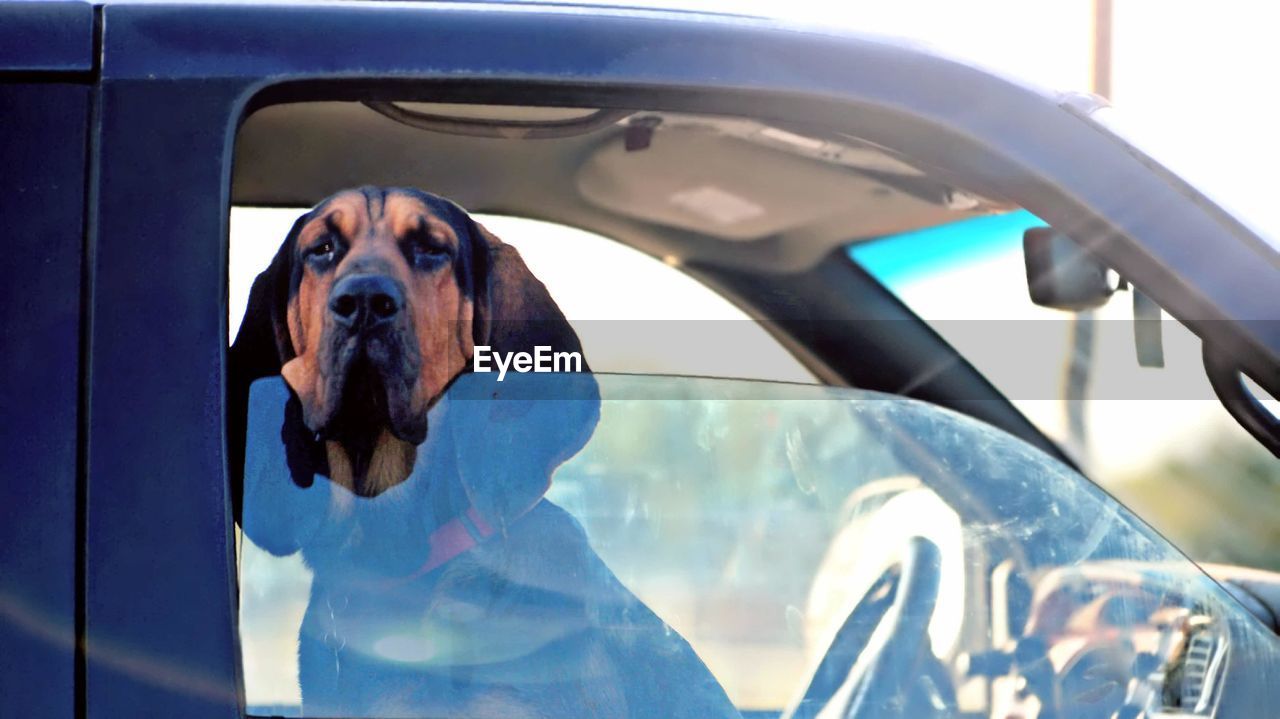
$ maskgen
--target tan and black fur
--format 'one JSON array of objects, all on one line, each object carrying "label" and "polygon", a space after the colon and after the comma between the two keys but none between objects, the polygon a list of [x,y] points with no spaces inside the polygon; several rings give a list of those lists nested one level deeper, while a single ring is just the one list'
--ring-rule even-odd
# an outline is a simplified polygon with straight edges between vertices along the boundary
[{"label": "tan and black fur", "polygon": [[[412,189],[363,188],[337,193],[298,220],[272,262],[254,283],[244,324],[231,350],[232,396],[247,394],[247,384],[257,377],[280,372],[301,401],[306,427],[323,440],[332,480],[360,495],[373,496],[404,479],[414,461],[415,447],[425,438],[427,410],[456,376],[467,370],[475,344],[489,345],[497,352],[531,350],[538,344],[581,353],[581,345],[543,285],[528,270],[518,252],[484,229],[453,203]],[[402,292],[404,307],[383,331],[365,341],[371,349],[355,357],[360,337],[340,328],[330,307],[334,285],[356,276],[380,276]],[[384,396],[363,398],[371,407],[343,405],[344,385],[352,380],[372,386],[358,388]],[[376,427],[351,426],[368,422],[370,413],[380,413]]]}]

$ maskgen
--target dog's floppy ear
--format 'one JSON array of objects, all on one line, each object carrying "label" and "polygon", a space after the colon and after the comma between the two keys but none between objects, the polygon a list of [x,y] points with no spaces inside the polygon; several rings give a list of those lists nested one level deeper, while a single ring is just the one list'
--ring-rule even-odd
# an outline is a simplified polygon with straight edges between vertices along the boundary
[{"label": "dog's floppy ear", "polygon": [[245,436],[250,385],[259,378],[279,374],[284,363],[295,356],[287,324],[287,308],[293,269],[294,250],[298,234],[309,214],[298,219],[268,266],[253,282],[243,318],[235,339],[228,352],[227,381],[228,466],[231,481],[234,516],[239,520],[245,445]]},{"label": "dog's floppy ear", "polygon": [[600,417],[599,385],[590,373],[539,374],[535,373],[510,373],[500,383],[495,373],[463,375],[450,389],[444,424],[448,427],[458,474],[467,499],[487,525],[504,535],[508,526],[538,503],[549,489],[554,471],[589,443]]},{"label": "dog's floppy ear", "polygon": [[278,373],[284,363],[295,356],[287,324],[287,314],[294,253],[297,237],[308,216],[305,215],[297,220],[267,268],[256,277],[252,285],[243,319],[229,353],[230,371],[235,372],[247,370],[249,374],[261,372],[251,379]]},{"label": "dog's floppy ear", "polygon": [[[600,400],[598,386],[583,356],[582,372],[556,376],[510,373],[499,383],[494,374],[465,377],[450,393],[457,398],[448,409],[459,474],[469,501],[486,521],[500,531],[538,502],[549,487],[553,471],[587,444],[599,419]],[[466,222],[472,241],[474,343],[478,346],[489,346],[493,355],[520,352],[534,353],[537,346],[549,347],[551,351],[583,354],[580,339],[543,284],[530,271],[516,249],[502,241],[468,216]]]},{"label": "dog's floppy ear", "polygon": [[[533,352],[536,346],[549,346],[552,352],[582,352],[580,340],[543,283],[532,274],[515,248],[508,245],[464,213],[472,245],[473,288],[473,339],[476,346],[488,346],[495,355],[515,352]],[[590,371],[583,357],[583,371]]]}]

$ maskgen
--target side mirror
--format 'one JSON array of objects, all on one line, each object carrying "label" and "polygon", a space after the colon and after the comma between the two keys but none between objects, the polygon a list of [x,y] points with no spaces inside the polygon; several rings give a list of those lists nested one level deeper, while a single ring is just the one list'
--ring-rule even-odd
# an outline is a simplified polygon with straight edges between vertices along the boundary
[{"label": "side mirror", "polygon": [[1070,238],[1048,227],[1038,227],[1025,230],[1023,238],[1024,257],[1030,298],[1035,304],[1054,309],[1078,311],[1096,308],[1105,304],[1117,288],[1109,269]]}]

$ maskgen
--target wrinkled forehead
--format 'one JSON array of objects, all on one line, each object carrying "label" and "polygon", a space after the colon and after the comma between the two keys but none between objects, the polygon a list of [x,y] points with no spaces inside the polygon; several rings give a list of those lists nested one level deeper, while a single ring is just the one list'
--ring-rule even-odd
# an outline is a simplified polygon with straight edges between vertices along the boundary
[{"label": "wrinkled forehead", "polygon": [[337,234],[352,243],[367,239],[386,238],[395,240],[416,232],[426,232],[437,242],[457,249],[460,235],[451,224],[454,212],[447,202],[424,193],[394,189],[362,188],[340,192],[321,202],[310,214],[298,236],[298,246],[305,247],[323,236]]}]

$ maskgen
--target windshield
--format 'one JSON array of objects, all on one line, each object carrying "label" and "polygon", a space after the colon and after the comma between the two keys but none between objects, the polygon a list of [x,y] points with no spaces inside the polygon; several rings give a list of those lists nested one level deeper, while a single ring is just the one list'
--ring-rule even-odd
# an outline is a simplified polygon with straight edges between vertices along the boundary
[{"label": "windshield", "polygon": [[255,381],[249,405],[240,573],[240,629],[249,713],[289,716],[519,715],[522,706],[563,706],[557,715],[715,716],[737,711],[760,716],[942,717],[1208,715],[1233,698],[1274,702],[1277,639],[1167,543],[1078,473],[997,429],[929,404],[860,390],[757,382],[626,375],[466,373],[458,378],[428,416],[429,431],[409,479],[375,496],[357,496],[319,474],[301,473],[286,430],[296,403],[278,376]]}]

